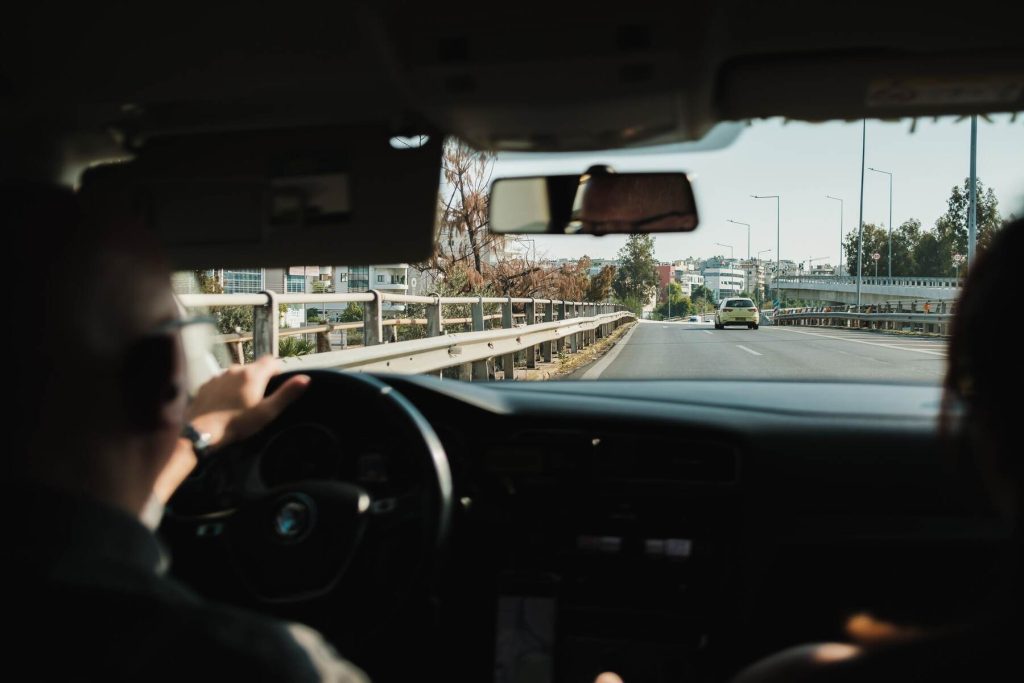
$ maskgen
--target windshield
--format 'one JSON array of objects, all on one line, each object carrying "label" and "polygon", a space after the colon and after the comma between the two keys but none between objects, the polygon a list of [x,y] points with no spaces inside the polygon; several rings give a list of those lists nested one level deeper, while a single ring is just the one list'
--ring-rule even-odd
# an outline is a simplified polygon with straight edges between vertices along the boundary
[{"label": "windshield", "polygon": [[[721,126],[714,137],[732,142],[716,150],[697,144],[580,154],[483,153],[455,140],[446,141],[438,199],[438,238],[433,254],[421,263],[280,265],[179,273],[174,280],[178,294],[278,292],[276,352],[283,357],[308,356],[445,336],[450,359],[442,368],[411,358],[403,370],[392,363],[360,367],[383,371],[428,372],[456,379],[758,379],[871,380],[938,383],[944,374],[949,324],[971,252],[969,205],[976,203],[975,253],[983,252],[993,235],[1024,208],[1024,125],[1007,115],[979,117],[972,184],[971,119],[810,124],[774,120]],[[496,178],[582,173],[596,166],[620,172],[687,172],[694,189],[701,223],[692,233],[647,235],[498,235],[487,232],[489,187]],[[212,306],[233,362],[245,362],[259,352],[253,341],[253,306]],[[479,360],[473,342],[489,331],[490,357]],[[382,320],[380,327],[366,327],[375,312]],[[335,367],[354,367],[335,353]],[[460,364],[454,348],[474,358]]]}]

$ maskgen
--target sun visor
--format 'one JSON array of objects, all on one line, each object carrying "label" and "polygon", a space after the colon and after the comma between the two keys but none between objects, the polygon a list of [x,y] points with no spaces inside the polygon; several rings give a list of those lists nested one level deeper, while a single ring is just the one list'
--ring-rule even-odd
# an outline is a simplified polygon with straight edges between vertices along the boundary
[{"label": "sun visor", "polygon": [[392,133],[381,127],[345,127],[176,137],[151,140],[135,153],[133,161],[97,166],[83,173],[80,192],[87,210],[117,221],[129,218],[152,230],[164,245],[174,269],[251,267],[289,263],[387,263],[421,261],[430,256],[434,235],[442,144],[440,135],[400,139],[416,143],[391,146]]}]

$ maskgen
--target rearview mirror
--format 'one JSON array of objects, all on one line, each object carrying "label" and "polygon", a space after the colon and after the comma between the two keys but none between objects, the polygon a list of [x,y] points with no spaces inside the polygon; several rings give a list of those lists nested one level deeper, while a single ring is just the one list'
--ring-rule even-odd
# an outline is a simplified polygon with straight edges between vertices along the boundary
[{"label": "rearview mirror", "polygon": [[593,234],[668,232],[690,232],[698,226],[698,217],[691,185],[685,173],[653,173],[621,174],[600,167],[579,175],[570,175],[499,179],[491,185],[489,231],[502,234]]}]

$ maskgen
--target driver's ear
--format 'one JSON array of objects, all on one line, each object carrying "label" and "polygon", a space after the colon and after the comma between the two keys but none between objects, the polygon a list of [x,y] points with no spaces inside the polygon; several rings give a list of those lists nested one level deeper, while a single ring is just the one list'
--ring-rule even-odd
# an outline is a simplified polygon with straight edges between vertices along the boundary
[{"label": "driver's ear", "polygon": [[168,409],[181,402],[183,389],[177,372],[178,356],[177,342],[171,334],[144,339],[133,344],[125,354],[121,377],[121,387],[125,417],[131,430],[139,432],[152,432],[172,425]]}]

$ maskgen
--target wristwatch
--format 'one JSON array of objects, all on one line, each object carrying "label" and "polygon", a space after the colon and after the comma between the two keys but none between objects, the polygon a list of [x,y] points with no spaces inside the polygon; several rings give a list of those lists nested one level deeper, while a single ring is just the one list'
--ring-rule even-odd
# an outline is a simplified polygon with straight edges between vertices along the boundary
[{"label": "wristwatch", "polygon": [[211,434],[199,431],[190,423],[186,423],[183,427],[181,436],[191,442],[194,453],[200,461],[209,456],[212,449],[212,438]]}]

